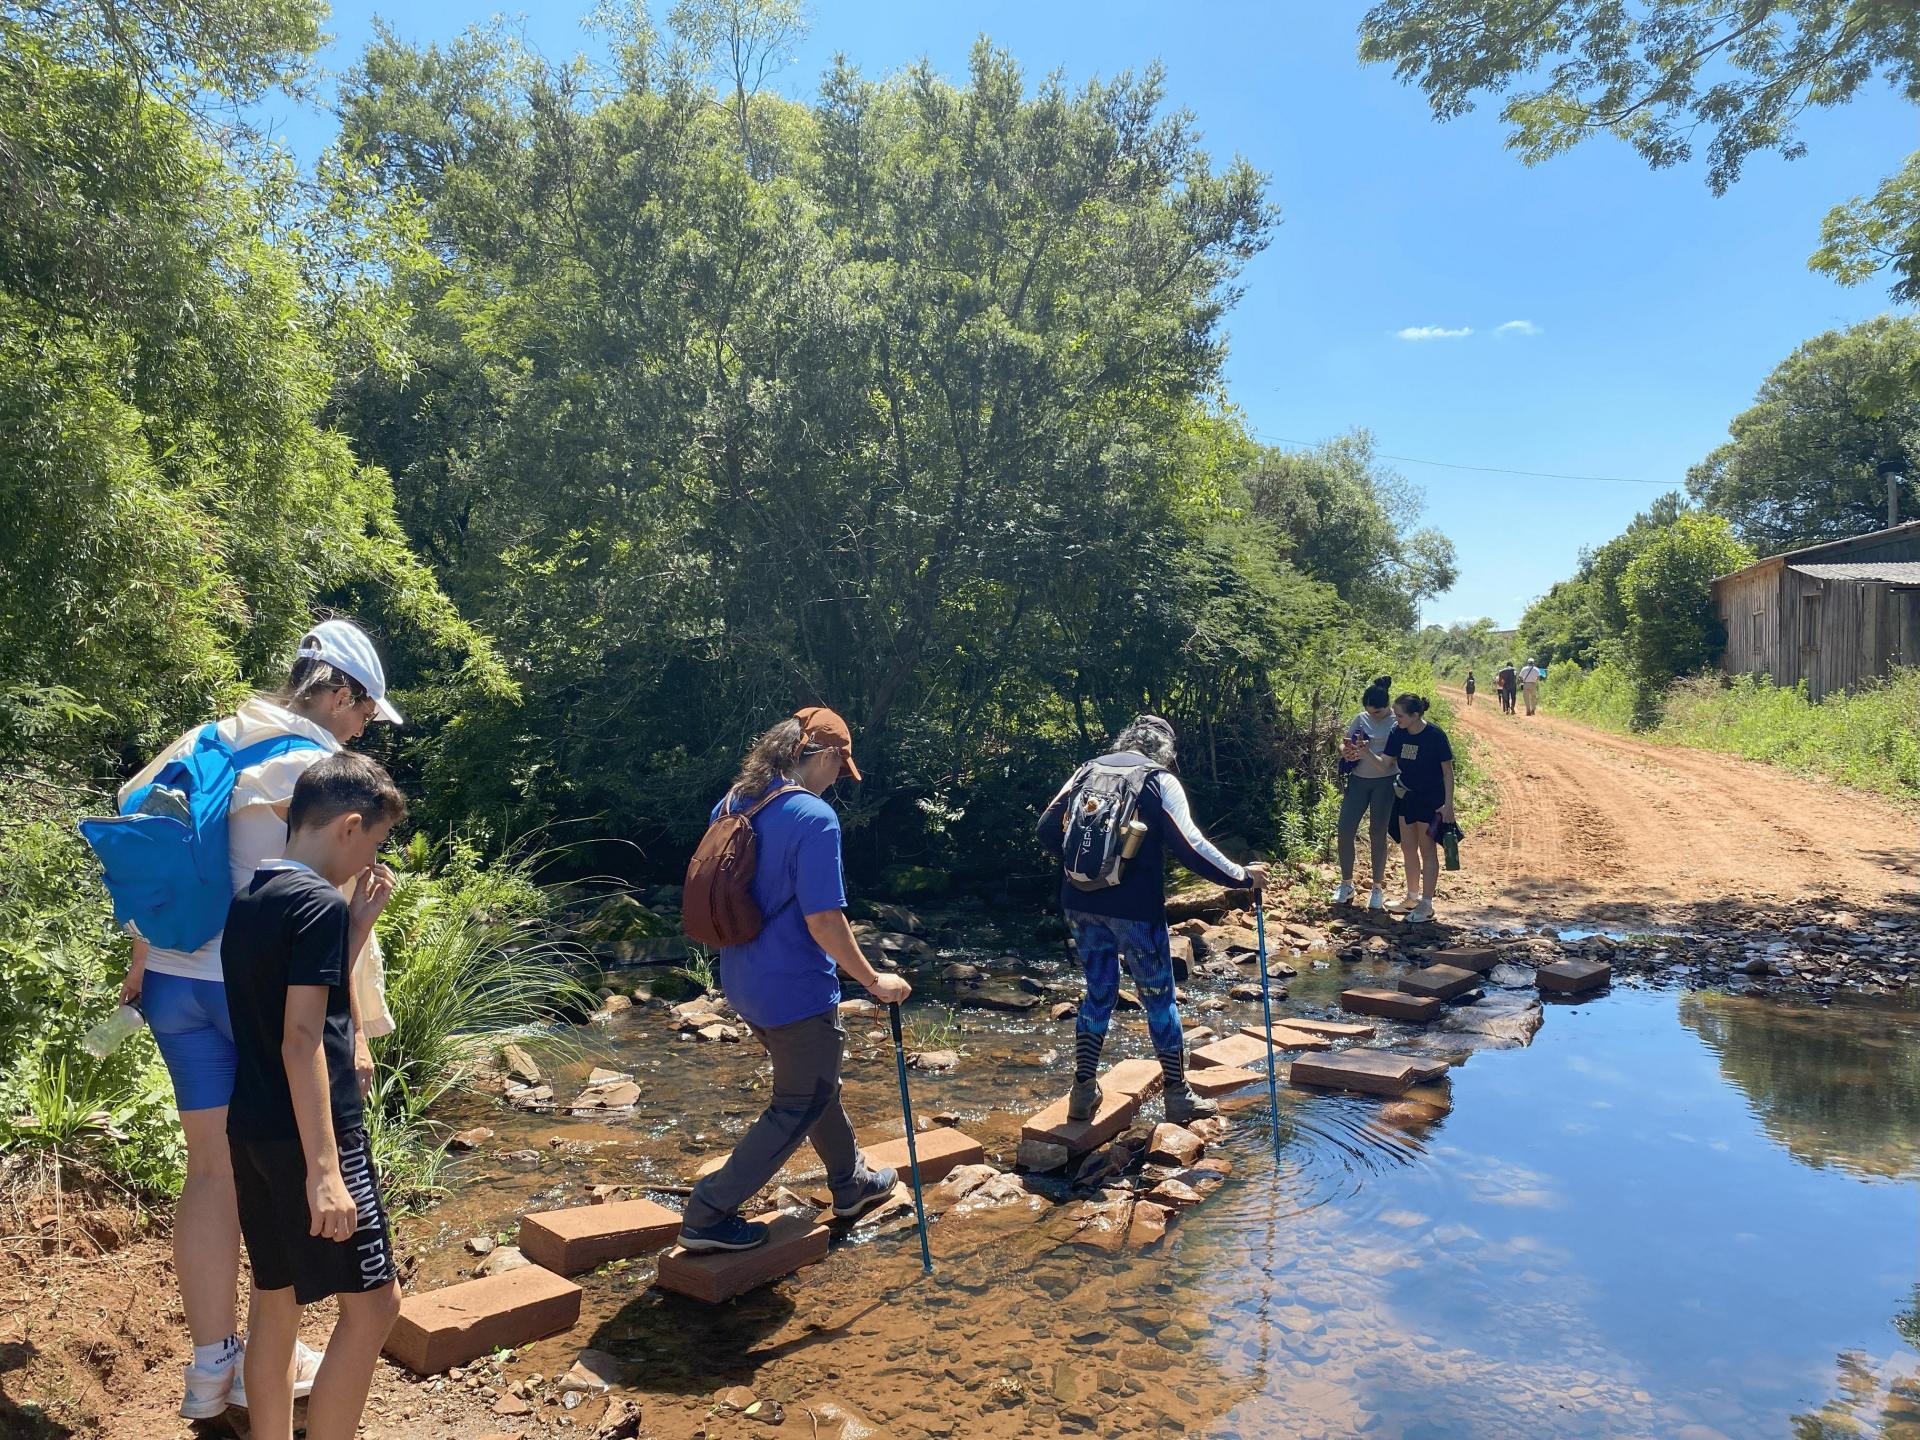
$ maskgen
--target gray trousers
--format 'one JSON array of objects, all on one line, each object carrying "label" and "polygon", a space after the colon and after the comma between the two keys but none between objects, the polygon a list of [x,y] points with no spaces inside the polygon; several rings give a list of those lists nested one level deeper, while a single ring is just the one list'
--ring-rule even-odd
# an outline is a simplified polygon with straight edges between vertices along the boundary
[{"label": "gray trousers", "polygon": [[850,1204],[865,1191],[870,1175],[840,1098],[844,1034],[836,1008],[777,1028],[751,1027],[773,1062],[773,1100],[738,1143],[724,1166],[696,1184],[684,1210],[683,1226],[704,1230],[734,1214],[775,1176],[804,1139],[810,1141],[825,1166],[835,1204]]},{"label": "gray trousers", "polygon": [[1354,868],[1356,835],[1363,815],[1369,819],[1372,871],[1375,885],[1384,883],[1388,851],[1388,827],[1394,802],[1394,775],[1365,779],[1356,773],[1347,775],[1337,825],[1338,856],[1343,877],[1351,877]]}]

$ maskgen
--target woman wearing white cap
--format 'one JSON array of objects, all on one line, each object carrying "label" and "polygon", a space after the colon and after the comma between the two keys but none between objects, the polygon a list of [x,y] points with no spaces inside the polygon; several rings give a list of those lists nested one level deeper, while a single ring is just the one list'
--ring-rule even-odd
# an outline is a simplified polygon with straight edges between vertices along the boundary
[{"label": "woman wearing white cap", "polygon": [[[225,1121],[236,1062],[223,982],[219,934],[191,953],[152,946],[135,934],[133,962],[122,990],[123,1004],[139,1000],[172,1080],[188,1151],[187,1174],[173,1229],[175,1266],[195,1356],[185,1368],[184,1418],[217,1418],[229,1404],[245,1406],[235,1308],[241,1239]],[[287,810],[296,782],[307,767],[360,736],[372,718],[399,725],[403,717],[388,700],[382,664],[368,636],[349,620],[332,619],[315,626],[301,641],[287,684],[278,695],[254,697],[217,725],[220,735],[236,752],[282,737],[295,737],[299,744],[238,771],[228,818],[230,880],[236,892],[263,861],[281,855],[287,834]],[[357,1060],[364,1090],[372,1075],[366,1040],[395,1028],[384,1000],[378,945],[371,935],[358,937],[351,987],[357,1026]],[[120,799],[148,784],[166,764],[189,749],[204,727],[195,727],[120,790]],[[300,1347],[297,1394],[309,1392],[320,1356]]]}]

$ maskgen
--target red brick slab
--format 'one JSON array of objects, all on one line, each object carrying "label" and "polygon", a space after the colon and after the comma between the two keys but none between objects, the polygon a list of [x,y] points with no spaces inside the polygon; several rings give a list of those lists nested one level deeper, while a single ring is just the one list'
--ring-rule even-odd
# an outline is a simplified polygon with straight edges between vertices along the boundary
[{"label": "red brick slab", "polygon": [[1579,959],[1565,959],[1539,969],[1537,973],[1537,985],[1540,990],[1558,993],[1579,994],[1600,988],[1610,983],[1611,967],[1609,963]]},{"label": "red brick slab", "polygon": [[1357,987],[1343,992],[1340,998],[1342,1008],[1351,1012],[1419,1022],[1430,1020],[1444,1003],[1431,997],[1416,996],[1385,989],[1369,987]]},{"label": "red brick slab", "polygon": [[778,1212],[751,1218],[771,1224],[770,1239],[760,1247],[750,1251],[693,1253],[676,1246],[660,1257],[655,1286],[715,1305],[825,1259],[829,1245],[828,1227],[795,1215]]},{"label": "red brick slab", "polygon": [[1141,1102],[1134,1097],[1102,1085],[1103,1099],[1093,1118],[1085,1122],[1069,1121],[1067,1117],[1068,1098],[1062,1097],[1025,1122],[1022,1129],[1022,1143],[1032,1141],[1065,1147],[1070,1157],[1096,1148],[1128,1128],[1139,1113]]},{"label": "red brick slab", "polygon": [[1099,1078],[1104,1090],[1127,1094],[1143,1102],[1159,1094],[1164,1087],[1164,1075],[1157,1058],[1136,1057],[1121,1061]]},{"label": "red brick slab", "polygon": [[1190,1058],[1194,1068],[1220,1067],[1245,1069],[1263,1066],[1268,1057],[1268,1048],[1262,1041],[1240,1033],[1212,1043],[1193,1052]]},{"label": "red brick slab", "polygon": [[[985,1163],[986,1155],[982,1145],[954,1127],[938,1127],[916,1134],[916,1149],[922,1186],[935,1184],[960,1165]],[[891,1167],[898,1171],[899,1179],[904,1182],[910,1179],[907,1139],[903,1136],[874,1144],[862,1144],[862,1150],[871,1169]],[[831,1190],[822,1185],[809,1193],[806,1198],[823,1207],[832,1204]]]},{"label": "red brick slab", "polygon": [[[1294,1028],[1288,1023],[1276,1023],[1270,1033],[1274,1048],[1284,1050],[1323,1051],[1332,1049],[1332,1042],[1329,1038]],[[1258,1025],[1243,1025],[1240,1030],[1240,1035],[1252,1038],[1263,1043],[1268,1032]]]},{"label": "red brick slab", "polygon": [[1414,1057],[1387,1051],[1367,1049],[1348,1049],[1337,1054],[1303,1057],[1292,1062],[1290,1080],[1295,1084],[1394,1096],[1402,1095],[1413,1085],[1437,1079],[1445,1075],[1449,1066],[1443,1061]]},{"label": "red brick slab", "polygon": [[680,1215],[650,1200],[638,1199],[606,1204],[593,1204],[525,1215],[519,1227],[518,1247],[534,1263],[561,1275],[578,1274],[613,1260],[655,1253],[675,1240],[680,1224]]},{"label": "red brick slab", "polygon": [[1399,982],[1400,990],[1410,995],[1431,997],[1443,1001],[1452,999],[1475,987],[1481,979],[1476,972],[1442,964],[1434,964],[1424,969],[1411,972],[1403,976]]},{"label": "red brick slab", "polygon": [[1193,1091],[1204,1098],[1213,1098],[1233,1092],[1266,1079],[1265,1073],[1234,1067],[1219,1066],[1194,1069],[1188,1072],[1187,1079]]},{"label": "red brick slab", "polygon": [[1494,947],[1453,947],[1423,952],[1424,956],[1430,963],[1446,965],[1483,974],[1492,969],[1502,959],[1502,951]]},{"label": "red brick slab", "polygon": [[1282,1023],[1289,1029],[1334,1039],[1349,1039],[1358,1040],[1370,1038],[1375,1034],[1376,1027],[1365,1023],[1338,1022],[1288,1017]]},{"label": "red brick slab", "polygon": [[513,1348],[569,1329],[579,1320],[582,1287],[538,1265],[524,1265],[506,1272],[406,1297],[384,1347],[385,1353],[417,1374],[430,1375],[464,1364],[500,1348]]}]

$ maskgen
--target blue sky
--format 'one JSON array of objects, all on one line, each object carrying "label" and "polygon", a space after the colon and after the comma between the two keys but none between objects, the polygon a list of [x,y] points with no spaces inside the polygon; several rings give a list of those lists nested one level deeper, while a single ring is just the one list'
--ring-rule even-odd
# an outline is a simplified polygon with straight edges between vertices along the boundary
[{"label": "blue sky", "polygon": [[[1883,89],[1806,122],[1807,158],[1756,157],[1728,196],[1714,199],[1698,165],[1651,173],[1627,147],[1604,137],[1537,168],[1518,163],[1488,108],[1444,126],[1431,120],[1423,95],[1355,59],[1356,6],[1300,3],[1168,5],[1115,0],[977,0],[961,6],[918,0],[818,0],[809,40],[774,88],[805,98],[836,50],[876,77],[923,57],[956,76],[979,33],[1010,50],[1035,77],[1058,67],[1073,81],[1163,62],[1170,102],[1193,110],[1216,157],[1240,153],[1269,175],[1283,221],[1270,247],[1244,274],[1245,298],[1231,316],[1230,392],[1265,439],[1309,443],[1364,426],[1426,495],[1427,515],[1459,548],[1460,582],[1425,608],[1429,622],[1490,615],[1504,625],[1575,564],[1580,547],[1604,542],[1718,442],[1766,373],[1802,339],[1889,309],[1882,285],[1841,288],[1805,269],[1827,207],[1872,187],[1920,142],[1915,111]],[[438,0],[397,7],[336,0],[327,65],[352,64],[381,13],[409,40],[446,39],[494,12]],[[578,24],[589,5],[568,0],[522,18],[528,39],[553,58],[600,47]],[[329,116],[282,109],[282,135],[308,158],[331,136]],[[1653,481],[1649,485],[1546,479],[1446,468],[1412,461]],[[1411,340],[1399,332],[1426,328],[1473,333]]]}]

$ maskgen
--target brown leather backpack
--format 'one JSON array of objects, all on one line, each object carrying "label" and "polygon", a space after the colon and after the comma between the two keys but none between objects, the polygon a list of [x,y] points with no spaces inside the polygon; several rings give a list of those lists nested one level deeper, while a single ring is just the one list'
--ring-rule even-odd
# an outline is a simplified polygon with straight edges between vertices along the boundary
[{"label": "brown leather backpack", "polygon": [[751,892],[757,864],[757,839],[751,822],[764,807],[788,793],[806,793],[803,786],[784,785],[762,798],[749,811],[726,810],[710,824],[688,864],[682,901],[684,930],[689,937],[706,946],[720,948],[745,944],[757,937],[766,922]]}]

